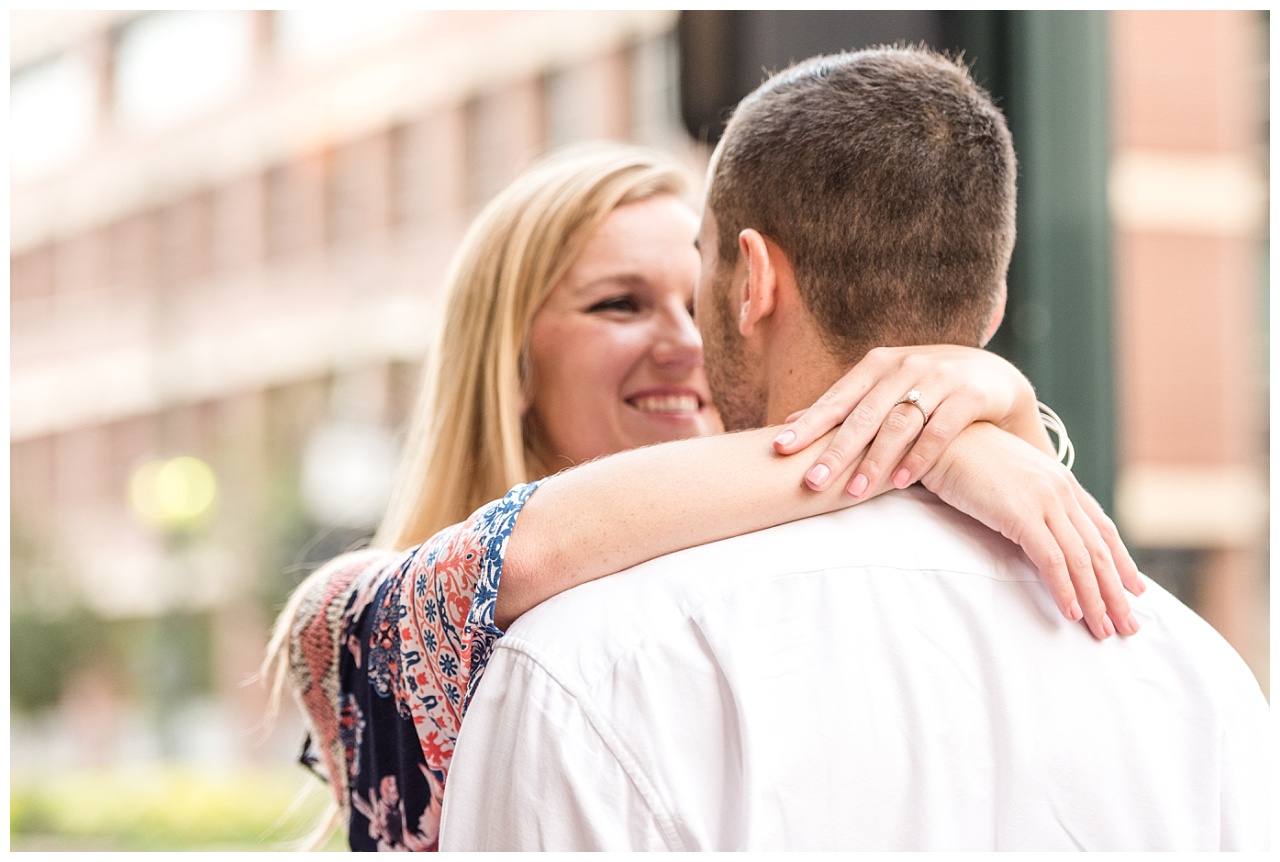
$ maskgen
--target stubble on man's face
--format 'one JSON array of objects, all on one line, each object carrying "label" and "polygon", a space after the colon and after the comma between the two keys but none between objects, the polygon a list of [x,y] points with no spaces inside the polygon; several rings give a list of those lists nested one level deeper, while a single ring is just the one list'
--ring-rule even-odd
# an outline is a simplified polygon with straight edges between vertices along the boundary
[{"label": "stubble on man's face", "polygon": [[727,431],[747,430],[762,427],[766,418],[766,394],[740,334],[729,294],[737,268],[719,260],[717,231],[713,214],[705,207],[699,235],[699,247],[702,263],[695,304],[696,321],[702,335],[705,367],[711,395]]}]

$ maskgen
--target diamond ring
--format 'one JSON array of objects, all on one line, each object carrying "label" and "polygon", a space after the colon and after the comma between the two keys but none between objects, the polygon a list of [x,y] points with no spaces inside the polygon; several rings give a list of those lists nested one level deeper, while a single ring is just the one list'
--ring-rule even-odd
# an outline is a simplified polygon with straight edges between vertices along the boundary
[{"label": "diamond ring", "polygon": [[909,403],[921,411],[925,423],[929,422],[930,412],[920,403],[921,393],[916,389],[911,389],[899,399],[895,404]]}]

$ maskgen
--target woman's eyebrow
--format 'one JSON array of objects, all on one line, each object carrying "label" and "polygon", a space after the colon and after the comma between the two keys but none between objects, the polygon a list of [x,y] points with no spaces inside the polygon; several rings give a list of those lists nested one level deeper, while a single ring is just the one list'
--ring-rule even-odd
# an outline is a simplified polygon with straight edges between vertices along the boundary
[{"label": "woman's eyebrow", "polygon": [[638,274],[623,272],[606,274],[586,280],[576,285],[571,286],[569,291],[572,296],[586,293],[598,287],[612,285],[629,289],[633,289],[645,284],[645,279]]}]

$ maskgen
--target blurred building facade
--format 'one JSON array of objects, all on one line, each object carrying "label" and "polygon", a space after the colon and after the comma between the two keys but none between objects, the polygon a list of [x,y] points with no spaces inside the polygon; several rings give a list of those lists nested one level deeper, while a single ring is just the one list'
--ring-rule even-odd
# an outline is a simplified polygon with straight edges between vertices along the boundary
[{"label": "blurred building facade", "polygon": [[[546,150],[581,139],[608,138],[665,146],[700,171],[709,153],[681,128],[679,15],[672,12],[96,12],[11,14],[11,531],[14,760],[95,762],[134,757],[276,758],[294,742],[295,716],[264,746],[251,733],[265,709],[262,690],[241,684],[256,668],[275,609],[309,566],[368,534],[377,517],[433,331],[446,262],[469,220],[495,191]],[[1266,685],[1268,636],[1266,235],[1267,31],[1260,12],[1097,13],[1105,34],[1109,104],[1108,206],[1113,253],[1115,502],[1117,521],[1147,570],[1200,610],[1242,652]],[[216,486],[192,471],[158,472],[180,455],[208,466]]]}]

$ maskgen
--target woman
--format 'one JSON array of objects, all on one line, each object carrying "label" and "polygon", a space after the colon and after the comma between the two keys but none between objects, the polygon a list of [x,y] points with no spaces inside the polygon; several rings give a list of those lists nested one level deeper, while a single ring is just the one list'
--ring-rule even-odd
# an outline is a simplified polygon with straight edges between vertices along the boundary
[{"label": "woman", "polygon": [[[899,487],[917,480],[944,451],[953,430],[987,419],[1049,449],[1030,386],[1015,369],[988,353],[954,347],[874,352],[813,410],[778,436],[778,428],[722,436],[702,372],[700,340],[690,314],[699,262],[692,245],[698,219],[681,201],[683,172],[651,153],[623,147],[596,147],[552,158],[514,183],[481,213],[455,259],[433,375],[417,412],[397,490],[371,550],[346,555],[324,566],[299,587],[278,624],[272,647],[279,656],[289,644],[291,685],[306,714],[338,807],[347,811],[352,849],[433,849],[453,742],[494,640],[521,613],[564,589],[671,551],[851,504],[886,489],[889,470]],[[1096,635],[1135,632],[1119,582],[1138,590],[1136,571],[1103,513],[1066,473],[1029,460],[1015,463],[1004,447],[1027,444],[990,428],[991,465],[1023,497],[988,500],[980,487],[949,501],[1022,541],[1068,618],[1086,618]],[[824,441],[839,440],[800,487],[806,461],[773,456],[769,444],[794,452],[825,432]],[[923,410],[894,400],[911,388],[938,400],[921,434]],[[857,469],[837,452],[855,453],[872,444]],[[827,431],[861,404],[855,422]]]}]

